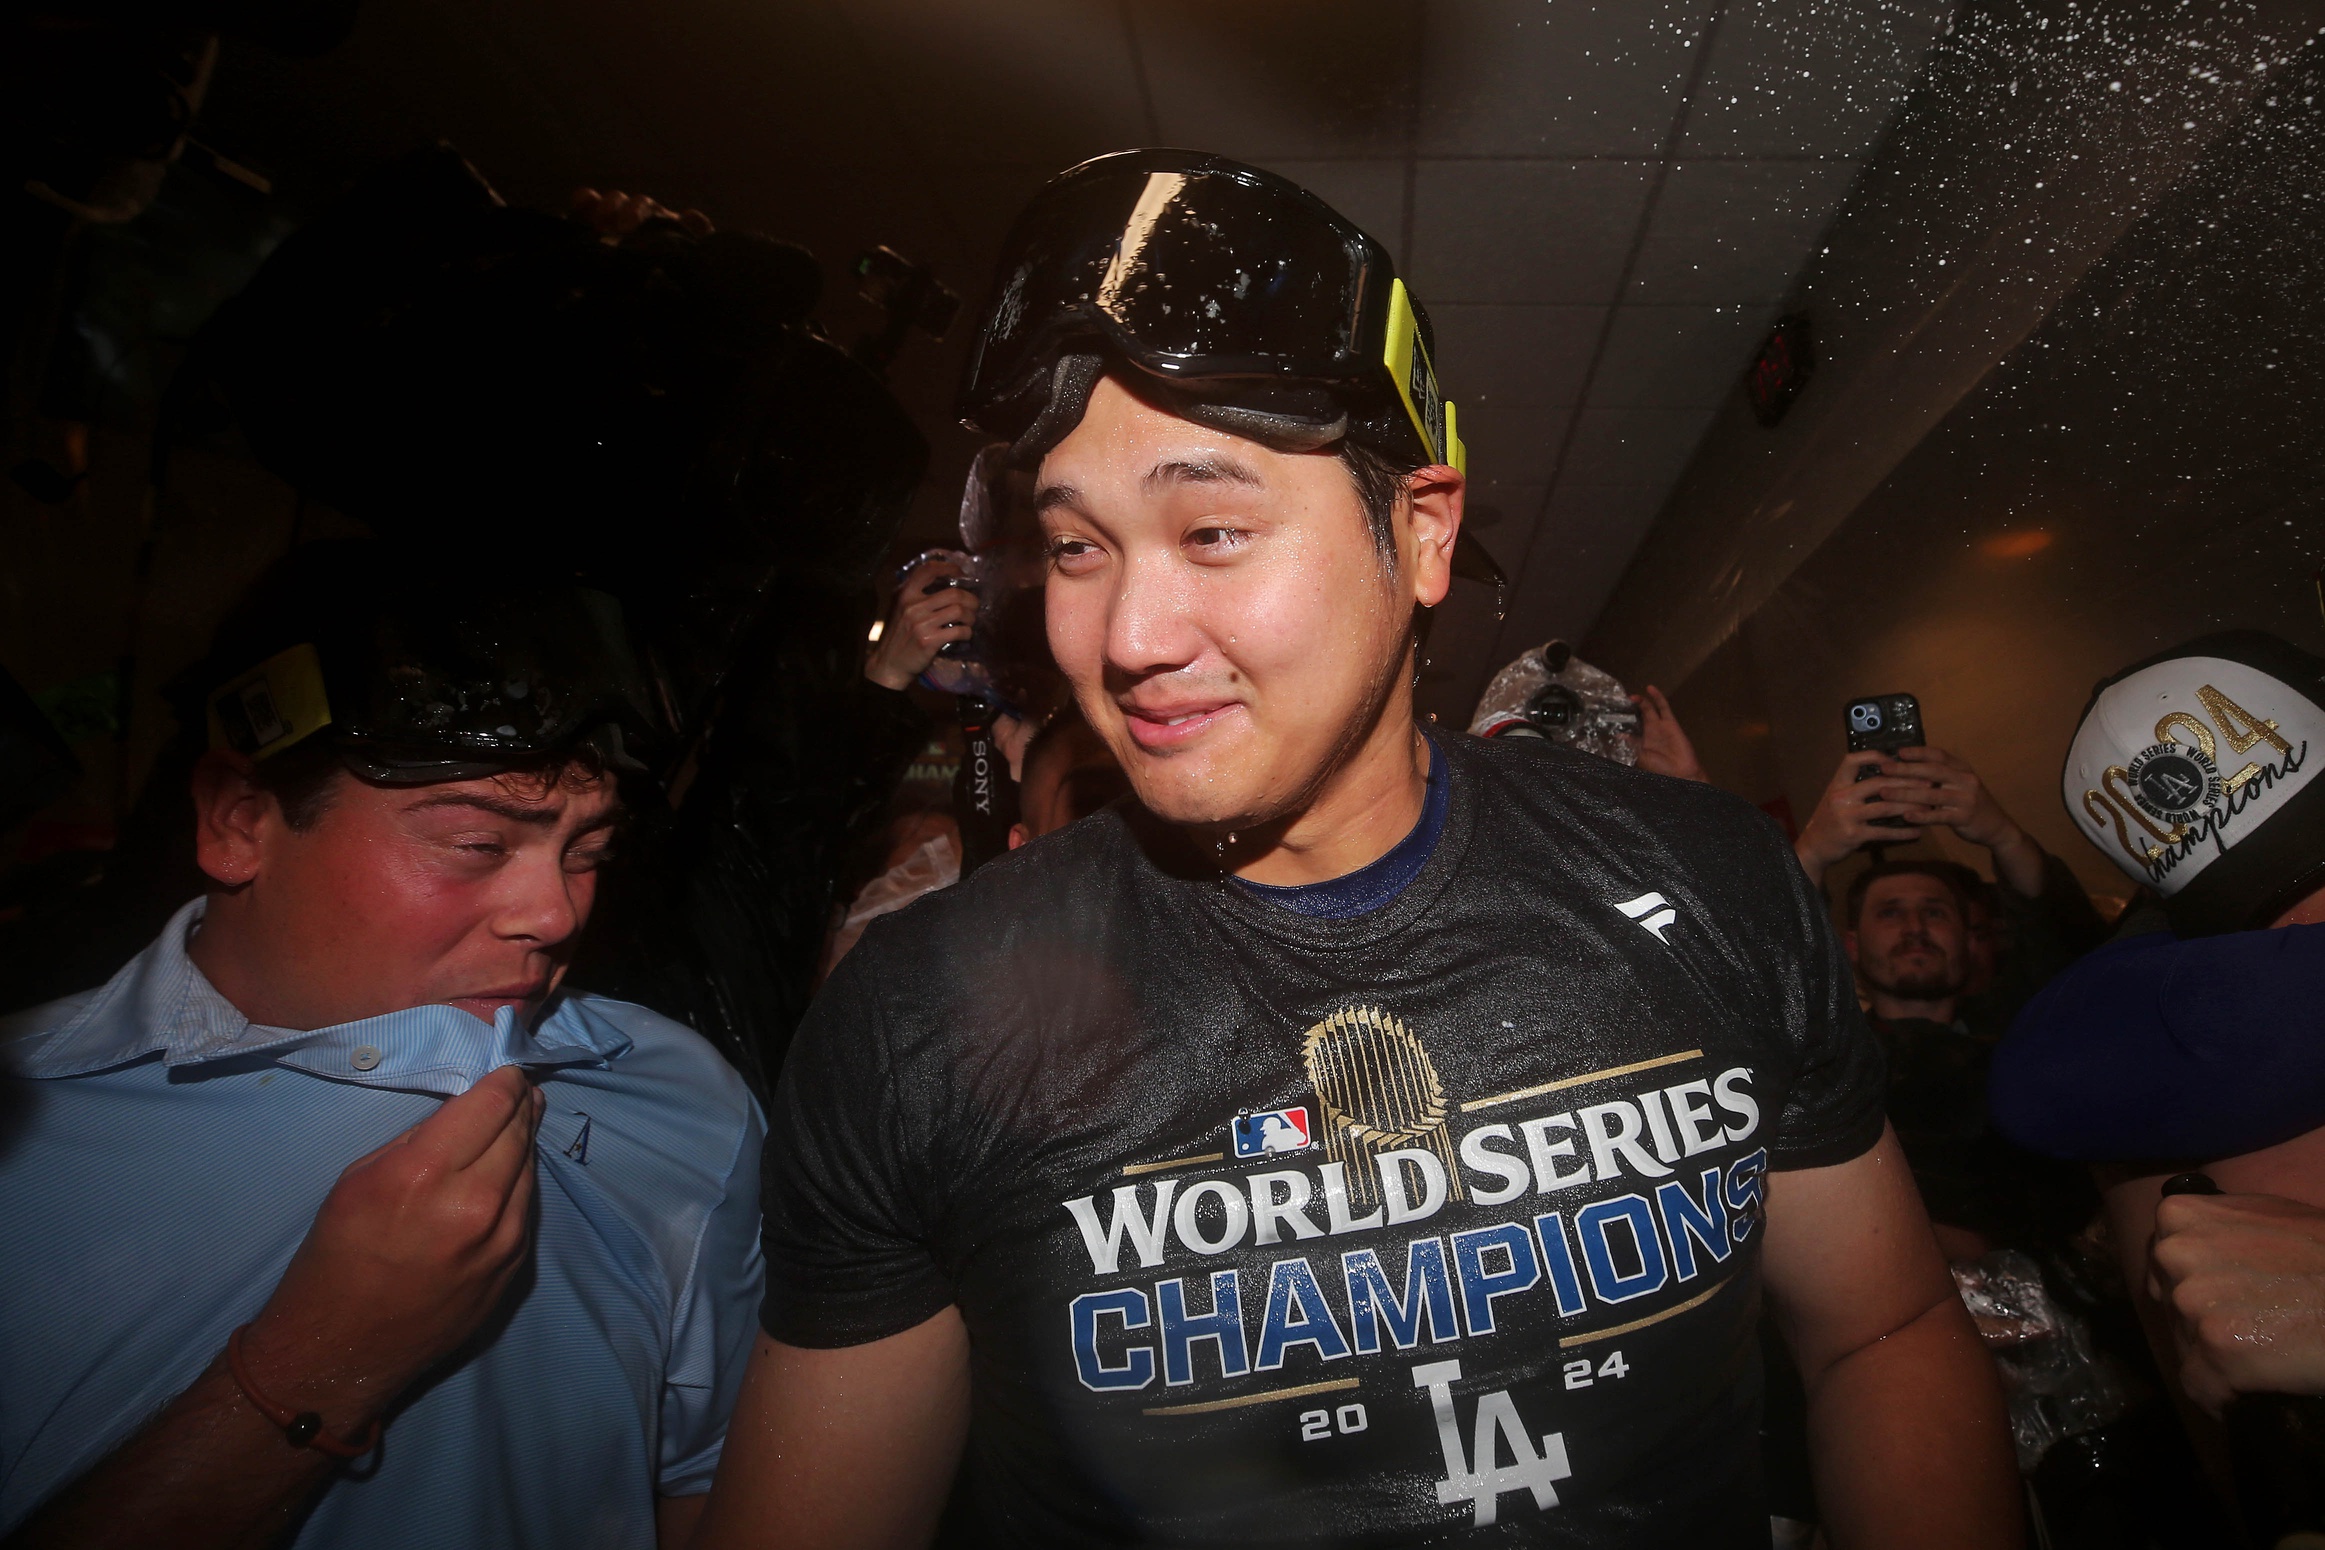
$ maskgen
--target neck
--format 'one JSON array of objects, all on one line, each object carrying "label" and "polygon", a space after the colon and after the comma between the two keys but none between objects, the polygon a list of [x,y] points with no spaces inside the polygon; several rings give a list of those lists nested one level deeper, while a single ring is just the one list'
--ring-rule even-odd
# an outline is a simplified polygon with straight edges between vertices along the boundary
[{"label": "neck", "polygon": [[245,889],[211,889],[201,922],[187,948],[188,957],[221,996],[254,1025],[304,1030],[331,1025],[328,1019],[319,1022],[294,996],[284,996],[277,987],[298,982],[298,976],[285,974],[261,947],[250,916],[251,902]]},{"label": "neck", "polygon": [[1402,672],[1386,702],[1329,768],[1310,798],[1292,815],[1254,832],[1237,833],[1227,852],[1227,865],[1237,875],[1255,883],[1295,887],[1344,876],[1378,860],[1409,834],[1420,818],[1425,801],[1429,753],[1414,721],[1409,672]]},{"label": "neck", "polygon": [[1917,1019],[1950,1025],[1956,1018],[1958,998],[1951,996],[1933,999],[1910,999],[1897,996],[1875,988],[1871,996],[1872,1013],[1885,1021]]}]

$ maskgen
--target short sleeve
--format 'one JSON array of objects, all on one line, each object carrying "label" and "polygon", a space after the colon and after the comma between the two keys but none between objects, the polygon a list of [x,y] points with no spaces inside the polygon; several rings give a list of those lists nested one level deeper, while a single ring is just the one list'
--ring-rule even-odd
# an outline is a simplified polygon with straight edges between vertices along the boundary
[{"label": "short sleeve", "polygon": [[747,1105],[747,1118],[725,1177],[722,1197],[706,1216],[674,1322],[663,1396],[657,1490],[663,1497],[707,1493],[720,1457],[728,1417],[736,1401],[750,1354],[764,1279],[759,1240],[759,1173],[765,1126],[755,1102]]},{"label": "short sleeve", "polygon": [[1786,983],[1778,988],[1787,1034],[1798,1059],[1771,1149],[1770,1168],[1780,1170],[1831,1166],[1851,1160],[1875,1146],[1885,1127],[1886,1074],[1882,1055],[1858,1004],[1853,971],[1836,937],[1825,902],[1800,869],[1788,846],[1779,846],[1781,877],[1772,889],[1787,901],[1779,924],[1784,938],[1771,961],[1785,966]]},{"label": "short sleeve", "polygon": [[954,1301],[953,1288],[932,1247],[933,1179],[942,1175],[931,1159],[942,1141],[924,1103],[928,1083],[901,1081],[875,984],[911,982],[916,976],[880,973],[885,922],[878,922],[825,984],[796,1036],[773,1098],[763,1180],[763,1242],[768,1274],[760,1324],[771,1338],[796,1346],[826,1349],[867,1343],[915,1327]]}]

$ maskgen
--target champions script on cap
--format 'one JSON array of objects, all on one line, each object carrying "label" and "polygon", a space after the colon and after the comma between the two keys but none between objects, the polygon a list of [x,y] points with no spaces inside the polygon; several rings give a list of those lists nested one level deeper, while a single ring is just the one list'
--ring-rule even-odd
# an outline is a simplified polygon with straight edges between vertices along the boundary
[{"label": "champions script on cap", "polygon": [[2188,656],[2157,663],[2107,687],[2081,728],[2068,755],[2064,796],[2084,833],[2128,870],[2168,896],[2182,889],[2315,777],[2310,748],[2325,731],[2325,711],[2278,679],[2246,664],[2215,657]]}]

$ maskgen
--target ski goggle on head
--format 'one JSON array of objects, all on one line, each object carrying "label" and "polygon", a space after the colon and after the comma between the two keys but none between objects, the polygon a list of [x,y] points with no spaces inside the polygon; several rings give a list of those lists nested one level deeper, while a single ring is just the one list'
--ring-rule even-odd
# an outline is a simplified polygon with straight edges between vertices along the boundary
[{"label": "ski goggle on head", "polygon": [[1387,250],[1312,194],[1279,176],[1222,158],[1180,150],[1138,150],[1099,157],[1062,173],[1033,197],[1005,243],[960,402],[963,421],[1037,458],[1078,423],[1096,379],[1113,362],[1134,367],[1173,413],[1287,450],[1312,450],[1345,438],[1412,462],[1467,468],[1456,411],[1437,384],[1428,317],[1394,272]]},{"label": "ski goggle on head", "polygon": [[587,741],[614,770],[644,771],[638,755],[652,752],[664,738],[614,598],[584,588],[502,594],[471,610],[419,602],[372,612],[356,604],[348,618],[296,633],[302,637],[220,683],[205,696],[209,745],[263,760],[312,737],[323,737],[356,774],[381,784],[414,785],[473,779],[565,756]]}]

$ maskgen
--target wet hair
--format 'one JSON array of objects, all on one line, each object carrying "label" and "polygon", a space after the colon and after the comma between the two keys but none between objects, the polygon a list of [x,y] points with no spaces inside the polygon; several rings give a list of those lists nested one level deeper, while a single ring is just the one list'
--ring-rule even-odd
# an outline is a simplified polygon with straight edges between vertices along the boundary
[{"label": "wet hair", "polygon": [[[336,787],[335,776],[347,769],[336,748],[323,738],[311,738],[260,761],[253,767],[252,783],[275,799],[290,830],[308,833],[329,810]],[[561,758],[514,767],[490,777],[510,790],[544,794],[555,788],[575,789],[593,784],[608,774],[608,764],[597,746],[584,740]]]},{"label": "wet hair", "polygon": [[1405,491],[1408,479],[1421,465],[1393,459],[1368,446],[1343,438],[1336,447],[1337,456],[1350,475],[1379,555],[1393,567],[1396,554],[1394,519],[1399,499]]},{"label": "wet hair", "polygon": [[1968,916],[1967,899],[1956,871],[1958,864],[1941,861],[1902,861],[1874,865],[1862,872],[1851,882],[1846,896],[1845,919],[1850,929],[1857,929],[1871,885],[1882,879],[1901,876],[1923,876],[1940,882],[1956,905],[1957,913],[1967,928]]},{"label": "wet hair", "polygon": [[254,786],[274,797],[287,825],[295,832],[305,833],[313,828],[330,806],[335,776],[345,768],[333,747],[323,739],[311,738],[256,762],[251,775]]}]

